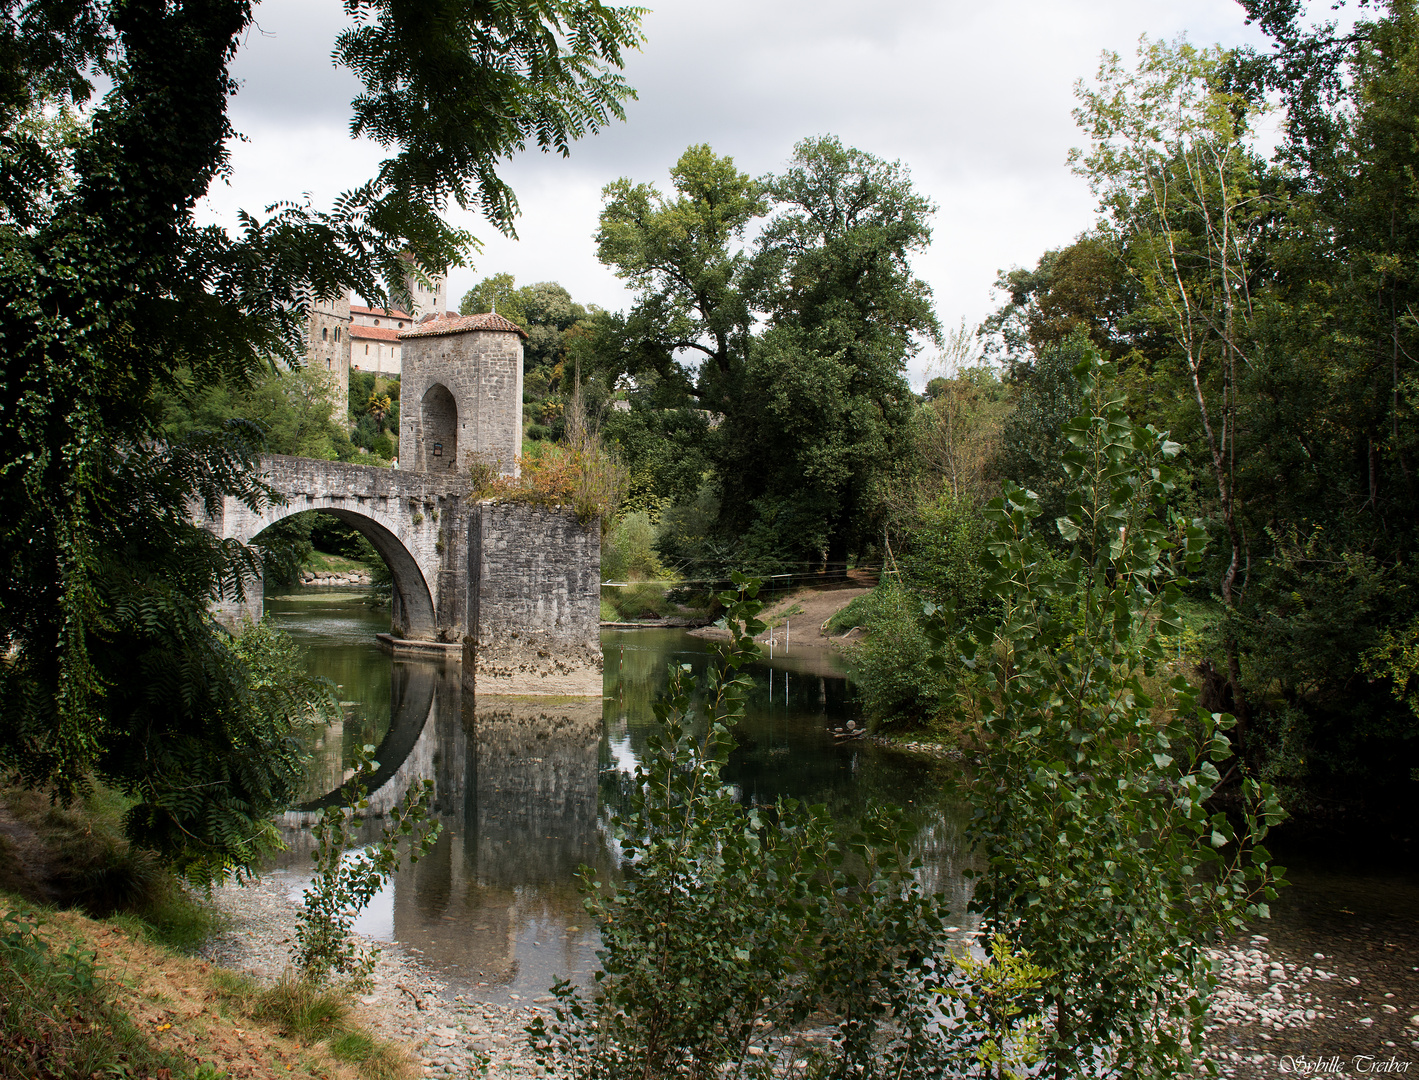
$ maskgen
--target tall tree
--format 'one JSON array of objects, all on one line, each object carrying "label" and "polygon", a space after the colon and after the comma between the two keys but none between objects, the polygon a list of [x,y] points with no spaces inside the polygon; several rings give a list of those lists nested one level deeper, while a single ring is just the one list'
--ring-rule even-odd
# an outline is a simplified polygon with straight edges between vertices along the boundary
[{"label": "tall tree", "polygon": [[[1253,353],[1254,286],[1274,199],[1264,182],[1265,166],[1251,148],[1251,124],[1262,105],[1246,96],[1220,90],[1224,52],[1143,40],[1135,71],[1127,71],[1116,54],[1105,53],[1095,89],[1079,85],[1076,118],[1090,137],[1089,150],[1073,155],[1079,171],[1088,178],[1128,251],[1128,264],[1139,284],[1147,317],[1167,336],[1190,384],[1230,556],[1217,584],[1224,607],[1233,611],[1246,588],[1250,552],[1237,471],[1238,382]],[[1237,640],[1229,631],[1225,651],[1234,710],[1245,727],[1247,713]]]},{"label": "tall tree", "polygon": [[761,234],[752,273],[758,309],[768,313],[770,326],[750,358],[718,442],[717,462],[728,514],[754,508],[760,520],[771,505],[793,509],[778,534],[811,561],[806,541],[825,544],[829,563],[842,567],[871,533],[881,505],[880,479],[906,456],[915,401],[904,376],[907,360],[919,350],[922,339],[940,340],[928,285],[913,275],[909,258],[929,245],[932,204],[913,190],[908,170],[826,137],[800,141],[787,171],[768,185],[777,210]]},{"label": "tall tree", "polygon": [[[255,503],[271,497],[252,476],[252,445],[203,439],[182,450],[161,450],[152,395],[185,368],[201,383],[248,380],[274,356],[297,360],[305,303],[350,288],[376,304],[399,298],[408,251],[425,271],[438,274],[462,257],[471,239],[439,216],[448,205],[479,206],[496,226],[511,233],[517,206],[496,165],[528,143],[564,154],[573,140],[617,117],[630,90],[619,74],[623,50],[637,44],[639,11],[582,0],[525,0],[491,7],[454,0],[409,5],[387,0],[346,0],[352,24],[336,41],[334,57],[362,81],[352,128],[390,151],[373,178],[323,211],[286,203],[268,217],[244,216],[237,234],[196,223],[195,205],[228,164],[230,64],[253,19],[249,0],[106,4],[81,0],[0,0],[0,152],[6,163],[0,189],[0,332],[6,343],[0,402],[0,495],[8,509],[1,529],[0,650],[4,652],[0,762],[32,783],[71,793],[96,771],[138,797],[146,836],[215,870],[251,854],[236,843],[246,833],[215,803],[245,736],[267,722],[249,688],[250,671],[233,654],[206,611],[212,591],[239,592],[253,555],[221,543],[191,523],[190,503],[233,495]],[[290,796],[286,777],[256,754],[239,763],[247,777],[231,796],[257,819]],[[56,136],[36,118],[84,105],[87,124]],[[163,749],[181,744],[189,748],[180,763]]]},{"label": "tall tree", "polygon": [[688,148],[670,172],[675,196],[665,196],[652,185],[620,179],[604,188],[605,204],[596,236],[599,258],[637,291],[633,309],[609,328],[602,354],[613,372],[633,378],[647,372],[674,383],[712,409],[722,410],[727,385],[744,363],[752,321],[743,278],[749,259],[742,243],[747,226],[768,209],[762,185],[736,169],[732,158],[716,156],[707,144]]}]

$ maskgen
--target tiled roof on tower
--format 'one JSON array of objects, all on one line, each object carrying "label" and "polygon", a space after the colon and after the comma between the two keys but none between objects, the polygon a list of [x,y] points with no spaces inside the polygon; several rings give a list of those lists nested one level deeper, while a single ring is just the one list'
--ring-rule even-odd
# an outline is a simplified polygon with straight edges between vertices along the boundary
[{"label": "tiled roof on tower", "polygon": [[476,330],[483,330],[516,333],[524,339],[528,338],[528,333],[515,323],[498,314],[490,312],[464,316],[448,316],[428,320],[420,323],[416,326],[399,334],[400,339],[436,336]]}]

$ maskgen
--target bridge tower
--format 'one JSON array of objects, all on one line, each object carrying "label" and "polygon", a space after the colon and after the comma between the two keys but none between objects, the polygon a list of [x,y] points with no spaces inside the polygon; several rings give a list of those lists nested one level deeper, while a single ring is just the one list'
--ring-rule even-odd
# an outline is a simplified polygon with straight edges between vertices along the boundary
[{"label": "bridge tower", "polygon": [[399,458],[401,469],[468,478],[475,463],[490,466],[502,474],[517,475],[522,433],[523,341],[528,335],[521,327],[494,312],[472,315],[428,319],[399,334],[402,358]]}]

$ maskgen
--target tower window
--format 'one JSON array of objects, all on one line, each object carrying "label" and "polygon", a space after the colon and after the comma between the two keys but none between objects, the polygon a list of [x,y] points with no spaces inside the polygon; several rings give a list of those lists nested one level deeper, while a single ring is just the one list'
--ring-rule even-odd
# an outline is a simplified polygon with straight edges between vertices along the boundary
[{"label": "tower window", "polygon": [[334,333],[334,340],[338,343],[341,339],[341,328],[337,327]]},{"label": "tower window", "polygon": [[332,363],[331,359],[327,358],[327,369],[330,370],[332,369]]},{"label": "tower window", "polygon": [[378,326],[380,325],[380,321],[377,317],[373,321],[373,325]]},{"label": "tower window", "polygon": [[322,328],[321,335],[323,340],[328,340],[328,328]]},{"label": "tower window", "polygon": [[367,343],[364,347],[365,356],[369,354],[369,346]]}]

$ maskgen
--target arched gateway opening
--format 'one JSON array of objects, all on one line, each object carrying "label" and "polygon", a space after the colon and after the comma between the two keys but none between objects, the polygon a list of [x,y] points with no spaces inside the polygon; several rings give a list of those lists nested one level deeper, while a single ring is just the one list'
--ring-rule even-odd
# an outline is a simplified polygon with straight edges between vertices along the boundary
[{"label": "arched gateway opening", "polygon": [[422,398],[416,469],[422,472],[435,473],[456,472],[458,459],[458,431],[459,425],[457,404],[450,390],[441,383],[433,383]]},{"label": "arched gateway opening", "polygon": [[[262,537],[270,528],[299,514],[310,512],[330,517],[346,525],[370,543],[389,570],[393,584],[391,603],[391,631],[395,636],[415,640],[432,640],[437,637],[437,623],[433,595],[417,560],[396,534],[385,524],[366,513],[342,507],[314,507],[288,506],[264,521],[261,530],[248,541],[260,548]],[[247,606],[247,613],[257,619],[261,614],[261,583],[257,582]]]}]

